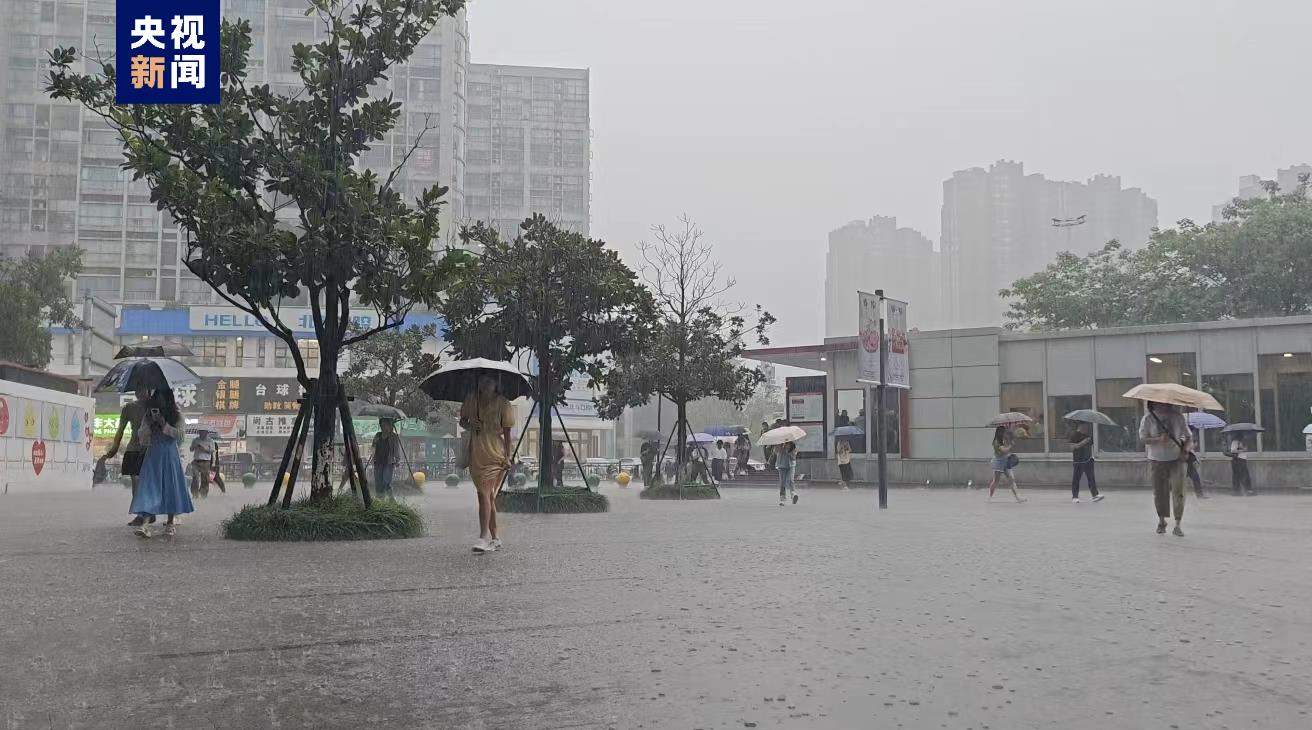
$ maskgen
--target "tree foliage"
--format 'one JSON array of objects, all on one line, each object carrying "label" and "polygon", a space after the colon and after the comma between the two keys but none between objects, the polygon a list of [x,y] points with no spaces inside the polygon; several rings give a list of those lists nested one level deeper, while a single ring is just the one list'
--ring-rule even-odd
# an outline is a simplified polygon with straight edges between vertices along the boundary
[{"label": "tree foliage", "polygon": [[81,270],[82,250],[72,247],[53,248],[45,255],[30,253],[22,257],[0,256],[0,360],[5,360],[29,367],[44,369],[50,363],[52,338],[49,326],[76,327],[81,323],[75,312],[75,303],[69,295],[68,284]]},{"label": "tree foliage", "polygon": [[[640,273],[655,301],[657,313],[646,345],[641,352],[619,357],[604,394],[598,398],[599,413],[606,418],[618,418],[625,408],[642,405],[658,394],[676,404],[677,444],[685,444],[688,403],[711,397],[742,407],[766,378],[758,369],[745,365],[741,359],[749,335],[761,344],[768,344],[767,329],[776,320],[759,306],[754,307],[752,322],[742,315],[743,306],[726,303],[722,298],[735,284],[734,279],[721,276],[721,265],[714,259],[712,246],[691,220],[684,216],[674,231],[659,225],[653,228],[653,241],[638,244],[641,257]],[[679,463],[683,461],[683,448],[678,449]]]},{"label": "tree foliage", "polygon": [[[650,295],[639,283],[636,275],[604,242],[560,229],[538,213],[524,222],[514,241],[504,241],[493,228],[479,222],[462,232],[467,245],[476,249],[476,266],[451,289],[446,309],[446,337],[460,357],[485,357],[535,366],[539,375],[535,384],[535,399],[555,405],[563,401],[569,378],[577,372],[587,376],[592,387],[605,383],[614,360],[638,351],[644,341],[653,306]],[[551,463],[546,450],[551,447],[544,438],[539,444],[541,464]],[[544,479],[550,470],[542,469]]]},{"label": "tree foliage", "polygon": [[[322,497],[331,491],[326,464],[334,435],[333,407],[338,398],[337,368],[341,349],[399,325],[414,305],[440,306],[440,294],[458,270],[460,258],[433,254],[445,188],[433,185],[408,202],[395,184],[406,159],[423,142],[422,134],[397,166],[382,176],[359,165],[361,155],[377,144],[389,144],[403,106],[390,96],[370,96],[392,67],[405,61],[439,21],[463,9],[463,0],[310,0],[308,12],[324,30],[321,41],[292,47],[292,68],[302,83],[290,94],[247,83],[252,38],[249,20],[221,22],[221,103],[216,105],[114,105],[115,66],[107,60],[81,58],[72,47],[51,52],[50,96],[77,101],[104,119],[123,139],[127,170],[150,187],[152,200],[186,231],[185,265],[231,304],[253,316],[288,346],[303,386],[317,379],[312,494]],[[308,297],[321,358],[318,374],[308,372],[291,324],[280,318],[280,306]],[[370,329],[352,334],[356,314],[372,311],[378,315]],[[97,72],[79,73],[83,60]]]},{"label": "tree foliage", "polygon": [[449,425],[454,423],[454,410],[433,400],[419,389],[421,378],[439,368],[439,356],[423,351],[424,342],[438,338],[437,324],[385,331],[349,347],[349,363],[342,375],[342,386],[360,400],[399,408],[412,418],[423,418],[433,424]]},{"label": "tree foliage", "polygon": [[1295,190],[1283,193],[1272,183],[1266,183],[1267,197],[1250,200],[1237,199],[1225,209],[1224,221],[1200,225],[1185,219],[1172,229],[1155,230],[1144,248],[1130,251],[1114,241],[1084,258],[1064,251],[1047,268],[1000,291],[1000,295],[1011,300],[1007,326],[1012,329],[1079,329],[1312,313],[1312,201],[1308,196],[1308,182],[1305,178]]}]

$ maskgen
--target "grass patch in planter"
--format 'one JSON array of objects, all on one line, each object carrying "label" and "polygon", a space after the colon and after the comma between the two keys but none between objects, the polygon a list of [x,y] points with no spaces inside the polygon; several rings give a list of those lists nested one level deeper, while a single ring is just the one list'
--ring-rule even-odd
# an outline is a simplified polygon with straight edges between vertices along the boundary
[{"label": "grass patch in planter", "polygon": [[280,506],[248,505],[221,524],[224,538],[242,541],[298,542],[311,541],[337,541],[416,538],[424,534],[424,523],[419,513],[408,504],[387,499],[374,499],[372,508],[366,510],[353,494],[346,492],[315,502],[304,499],[293,502],[288,510]]},{"label": "grass patch in planter", "polygon": [[659,484],[646,487],[639,494],[640,498],[652,500],[693,500],[720,499],[718,488],[712,485],[683,485],[682,490],[676,485]]},{"label": "grass patch in planter", "polygon": [[609,502],[605,496],[587,489],[575,488],[549,489],[543,493],[539,510],[537,489],[517,490],[502,490],[497,497],[497,510],[501,512],[516,513],[599,513],[609,511]]}]

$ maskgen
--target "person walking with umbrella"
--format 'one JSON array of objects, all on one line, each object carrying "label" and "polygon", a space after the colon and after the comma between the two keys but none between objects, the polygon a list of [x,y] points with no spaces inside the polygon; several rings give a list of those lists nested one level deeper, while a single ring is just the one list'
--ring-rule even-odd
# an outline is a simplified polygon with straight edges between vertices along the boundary
[{"label": "person walking with umbrella", "polygon": [[1206,429],[1223,428],[1227,425],[1225,421],[1216,416],[1202,411],[1196,410],[1186,414],[1186,420],[1191,430],[1191,439],[1189,452],[1186,458],[1186,476],[1193,485],[1196,496],[1200,499],[1209,499],[1208,495],[1204,492],[1200,470],[1201,459],[1199,455],[1198,446],[1203,441],[1202,434]]},{"label": "person walking with umbrella", "polygon": [[[130,478],[132,493],[134,497],[138,489],[140,469],[145,453],[145,447],[142,441],[145,428],[146,402],[150,397],[150,390],[143,387],[135,391],[134,399],[122,406],[118,428],[111,446],[99,460],[101,465],[116,455],[120,447],[125,430],[132,429],[125,451],[120,473]],[[144,523],[144,518],[136,516],[127,525],[131,527],[139,526]]]},{"label": "person walking with umbrella", "polygon": [[1071,424],[1069,439],[1071,445],[1073,462],[1072,493],[1072,503],[1080,503],[1079,492],[1081,477],[1087,478],[1092,501],[1097,502],[1103,500],[1103,495],[1099,493],[1096,484],[1092,429],[1096,425],[1117,425],[1110,417],[1098,411],[1087,409],[1080,409],[1066,414],[1063,419]]},{"label": "person walking with umbrella", "polygon": [[791,496],[792,503],[797,505],[798,497],[796,493],[793,474],[797,450],[795,442],[808,436],[804,430],[796,426],[781,425],[761,435],[759,442],[763,447],[769,446],[774,459],[773,465],[779,476],[779,506],[785,507],[787,498]]},{"label": "person walking with umbrella", "polygon": [[1157,534],[1165,534],[1168,518],[1174,516],[1175,523],[1173,534],[1183,537],[1181,525],[1185,503],[1183,465],[1187,459],[1192,437],[1185,418],[1174,405],[1148,400],[1146,413],[1139,426],[1139,436],[1146,446],[1146,453],[1151,465],[1151,479],[1153,487],[1155,506],[1158,517]]},{"label": "person walking with umbrella", "polygon": [[476,391],[467,398],[461,407],[460,420],[462,426],[472,431],[468,468],[476,488],[478,503],[480,530],[480,539],[472,548],[475,553],[495,552],[503,546],[497,529],[496,496],[509,470],[511,453],[510,434],[515,425],[514,408],[504,395],[498,392],[498,380],[490,376],[479,376]]},{"label": "person walking with umbrella", "polygon": [[380,430],[374,437],[372,443],[372,460],[376,490],[380,497],[393,497],[393,479],[396,466],[400,463],[401,449],[400,439],[395,429],[396,421],[393,417],[381,417],[379,420]]},{"label": "person walking with umbrella", "polygon": [[1256,493],[1253,486],[1248,464],[1248,449],[1245,439],[1245,434],[1261,432],[1263,428],[1251,423],[1237,423],[1222,429],[1222,433],[1229,437],[1229,442],[1225,453],[1231,459],[1232,475],[1232,491],[1235,496],[1254,496]]},{"label": "person walking with umbrella", "polygon": [[1014,468],[1019,459],[1013,454],[1014,442],[1014,435],[1010,426],[997,424],[992,442],[993,456],[991,463],[992,477],[989,486],[989,493],[988,497],[991,501],[1000,478],[1006,478],[1010,483],[1010,488],[1016,502],[1021,503],[1027,500],[1019,495],[1017,479],[1014,474]]},{"label": "person walking with umbrella", "polygon": [[192,513],[194,509],[177,444],[183,434],[182,419],[171,388],[165,385],[153,390],[145,405],[147,430],[143,433],[143,444],[146,448],[141,470],[138,488],[133,498],[129,511],[143,521],[134,532],[143,539],[152,537],[151,524],[158,515],[166,515],[165,536],[176,535],[176,515]]}]

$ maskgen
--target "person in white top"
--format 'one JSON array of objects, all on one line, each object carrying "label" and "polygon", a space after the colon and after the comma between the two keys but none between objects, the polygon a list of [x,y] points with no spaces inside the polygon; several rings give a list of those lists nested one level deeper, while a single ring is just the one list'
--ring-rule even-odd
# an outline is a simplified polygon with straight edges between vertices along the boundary
[{"label": "person in white top", "polygon": [[1157,534],[1165,533],[1168,517],[1172,516],[1172,506],[1175,523],[1173,534],[1183,536],[1181,525],[1185,500],[1183,482],[1185,461],[1190,450],[1192,437],[1185,418],[1175,406],[1161,403],[1147,402],[1147,414],[1142,419],[1139,429],[1140,440],[1145,444],[1147,457],[1151,464],[1151,477],[1158,520]]},{"label": "person in white top", "polygon": [[722,440],[717,440],[714,445],[711,451],[711,464],[712,478],[717,482],[726,478],[727,474],[726,467],[728,459],[728,453]]},{"label": "person in white top", "polygon": [[216,446],[209,431],[201,430],[190,446],[192,457],[191,493],[194,498],[203,498],[208,496],[210,476],[213,470],[212,462]]},{"label": "person in white top", "polygon": [[1226,454],[1231,458],[1232,472],[1232,491],[1235,496],[1251,496],[1255,494],[1252,484],[1251,475],[1247,464],[1248,450],[1241,433],[1233,433]]}]

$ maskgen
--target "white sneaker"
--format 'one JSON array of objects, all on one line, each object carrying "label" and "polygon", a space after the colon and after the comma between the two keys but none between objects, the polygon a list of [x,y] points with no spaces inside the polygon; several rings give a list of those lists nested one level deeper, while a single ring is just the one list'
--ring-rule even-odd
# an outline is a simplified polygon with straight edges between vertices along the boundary
[{"label": "white sneaker", "polygon": [[1073,498],[1072,501],[1073,504],[1077,504],[1081,503],[1081,500],[1077,497],[1078,498]]},{"label": "white sneaker", "polygon": [[502,545],[502,541],[498,538],[494,538],[487,542],[486,552],[491,552],[496,551],[500,549]]},{"label": "white sneaker", "polygon": [[488,551],[488,543],[485,539],[481,539],[471,547],[474,553],[484,553]]},{"label": "white sneaker", "polygon": [[1103,494],[1099,494],[1095,496],[1094,496],[1092,500],[1094,502],[1098,502],[1102,500],[1103,500],[1104,496]]},{"label": "white sneaker", "polygon": [[782,507],[786,506],[786,501],[782,498],[778,501],[778,506]]}]

